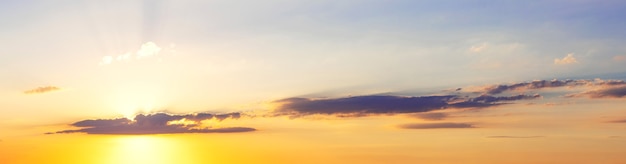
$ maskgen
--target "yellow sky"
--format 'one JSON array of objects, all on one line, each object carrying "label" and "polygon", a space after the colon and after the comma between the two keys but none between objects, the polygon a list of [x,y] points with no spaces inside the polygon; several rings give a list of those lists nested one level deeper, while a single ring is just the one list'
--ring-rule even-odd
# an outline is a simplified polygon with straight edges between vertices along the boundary
[{"label": "yellow sky", "polygon": [[[141,162],[160,163],[335,163],[409,163],[414,162],[437,163],[547,163],[617,163],[626,162],[622,154],[626,149],[624,127],[618,124],[606,123],[622,113],[623,102],[618,100],[608,100],[599,105],[594,103],[566,104],[557,107],[540,104],[519,104],[496,109],[490,108],[479,111],[460,111],[444,121],[434,121],[422,120],[406,115],[364,117],[366,118],[306,118],[268,117],[242,118],[235,120],[224,120],[219,126],[251,126],[259,129],[253,132],[233,133],[135,135],[45,134],[39,132],[69,127],[64,125],[56,125],[8,129],[13,135],[3,134],[3,139],[0,143],[1,161],[12,163],[133,163]],[[468,122],[475,123],[476,128],[446,129],[401,129],[396,125],[410,123],[423,123],[426,122]],[[594,107],[602,107],[606,110],[586,110]]]}]

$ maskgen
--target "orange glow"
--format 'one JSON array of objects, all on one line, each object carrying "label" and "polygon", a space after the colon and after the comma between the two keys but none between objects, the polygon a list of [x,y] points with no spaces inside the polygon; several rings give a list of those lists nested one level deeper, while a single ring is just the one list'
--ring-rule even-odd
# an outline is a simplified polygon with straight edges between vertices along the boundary
[{"label": "orange glow", "polygon": [[192,125],[196,125],[197,123],[196,121],[188,120],[184,118],[182,119],[168,122],[167,124],[170,125],[181,125],[185,126]]}]

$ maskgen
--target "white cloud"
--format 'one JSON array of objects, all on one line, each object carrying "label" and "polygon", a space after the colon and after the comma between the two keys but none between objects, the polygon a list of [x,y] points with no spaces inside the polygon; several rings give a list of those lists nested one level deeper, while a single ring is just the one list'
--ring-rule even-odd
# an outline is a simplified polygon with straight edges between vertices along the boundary
[{"label": "white cloud", "polygon": [[130,60],[130,55],[131,57],[132,53],[128,52],[127,53],[120,55],[119,54],[116,58],[116,60],[121,61],[126,61]]},{"label": "white cloud", "polygon": [[105,56],[101,59],[103,60],[98,64],[102,65],[106,65],[109,64],[113,61],[113,57],[111,56]]},{"label": "white cloud", "polygon": [[136,53],[129,52],[119,55],[115,56],[104,56],[99,64],[102,65],[107,65],[117,61],[123,61],[128,62],[134,59],[148,58],[154,56],[158,55],[162,48],[158,47],[155,43],[151,42],[147,42],[143,44],[142,44],[139,50],[136,51]]},{"label": "white cloud", "polygon": [[480,52],[486,49],[487,48],[487,44],[485,43],[480,44],[482,45],[475,45],[469,48],[471,49],[468,49],[472,52],[476,52],[474,53]]},{"label": "white cloud", "polygon": [[161,48],[156,45],[155,43],[151,42],[147,42],[146,44],[145,42],[137,52],[137,58],[147,57],[156,55],[160,52]]},{"label": "white cloud", "polygon": [[560,65],[571,64],[578,63],[577,59],[573,57],[573,55],[571,52],[570,54],[566,54],[568,55],[561,59],[556,58],[555,60],[554,58],[554,64]]}]

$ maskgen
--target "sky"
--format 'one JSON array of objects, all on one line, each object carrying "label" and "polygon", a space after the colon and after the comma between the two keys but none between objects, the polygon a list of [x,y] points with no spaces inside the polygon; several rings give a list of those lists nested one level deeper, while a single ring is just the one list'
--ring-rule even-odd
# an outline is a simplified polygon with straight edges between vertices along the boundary
[{"label": "sky", "polygon": [[488,0],[449,1],[445,0],[364,0],[360,1],[294,0],[247,1],[243,0],[122,0],[100,1],[60,0],[7,0],[0,3],[0,147],[0,163],[133,163],[149,161],[153,163],[330,163],[523,163],[624,163],[626,150],[626,81],[626,22],[626,2],[614,0],[593,1],[589,0],[500,1]]}]

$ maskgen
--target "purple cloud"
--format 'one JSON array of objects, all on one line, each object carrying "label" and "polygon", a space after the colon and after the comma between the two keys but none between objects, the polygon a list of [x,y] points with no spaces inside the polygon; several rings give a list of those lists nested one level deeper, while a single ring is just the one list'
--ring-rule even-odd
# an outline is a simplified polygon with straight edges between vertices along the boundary
[{"label": "purple cloud", "polygon": [[[70,125],[77,127],[82,127],[82,129],[57,131],[53,133],[47,133],[45,134],[64,133],[76,133],[99,134],[158,134],[181,133],[221,133],[244,132],[254,131],[257,129],[245,127],[206,128],[203,128],[199,126],[200,121],[214,118],[218,120],[231,119],[239,119],[242,114],[238,113],[215,114],[205,113],[180,115],[176,115],[164,113],[155,113],[157,114],[138,115],[132,120],[126,118],[108,119],[86,120],[76,122]],[[189,122],[186,124],[171,124],[172,121],[184,120]]]},{"label": "purple cloud", "polygon": [[281,115],[285,115],[300,116],[317,114],[330,115],[353,116],[364,116],[372,114],[388,114],[411,113],[420,113],[449,108],[482,108],[499,105],[502,105],[504,101],[512,101],[528,99],[534,99],[542,96],[536,95],[522,95],[497,97],[485,95],[472,98],[464,98],[454,95],[447,95],[443,96],[426,96],[414,97],[392,96],[360,96],[343,98],[325,99],[291,98],[277,101],[282,104],[274,113]]},{"label": "purple cloud", "polygon": [[506,85],[496,85],[485,87],[483,90],[484,93],[493,95],[494,94],[498,94],[502,93],[506,91],[516,90],[539,89],[549,88],[566,87],[570,87],[590,85],[597,86],[607,86],[622,85],[626,84],[626,82],[619,80],[602,80],[598,79],[594,80],[558,80],[537,80],[530,82],[525,82],[517,83]]},{"label": "purple cloud", "polygon": [[598,90],[589,91],[575,94],[567,95],[567,97],[581,97],[600,98],[621,98],[626,97],[626,85],[621,85],[619,86],[609,87],[605,87]]}]

